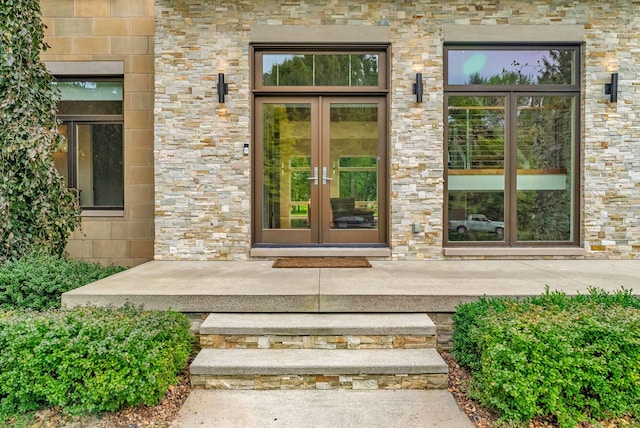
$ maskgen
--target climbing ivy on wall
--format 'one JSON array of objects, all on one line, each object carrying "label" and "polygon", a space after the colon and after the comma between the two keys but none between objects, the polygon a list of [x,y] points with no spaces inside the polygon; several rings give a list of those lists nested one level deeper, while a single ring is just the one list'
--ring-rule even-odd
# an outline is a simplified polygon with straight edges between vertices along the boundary
[{"label": "climbing ivy on wall", "polygon": [[57,131],[58,124],[55,117],[58,93],[51,85],[51,76],[40,59],[40,55],[47,47],[43,40],[44,33],[39,0],[0,0],[0,261],[19,257],[30,252],[50,254],[62,254],[70,234],[80,221],[78,202],[73,192],[66,188],[64,180],[55,169],[53,154],[62,138]]}]

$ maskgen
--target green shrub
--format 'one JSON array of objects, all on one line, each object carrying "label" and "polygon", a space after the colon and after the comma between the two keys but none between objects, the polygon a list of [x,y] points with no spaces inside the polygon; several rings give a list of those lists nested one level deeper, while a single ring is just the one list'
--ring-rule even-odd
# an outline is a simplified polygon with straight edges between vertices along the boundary
[{"label": "green shrub", "polygon": [[59,406],[66,412],[73,414],[85,414],[116,410],[126,406],[156,404],[169,386],[177,381],[176,374],[184,368],[192,350],[193,337],[189,331],[190,323],[185,315],[174,312],[142,311],[129,306],[121,309],[89,308],[43,312],[19,312],[5,315],[0,318],[0,421],[12,416],[45,407]]},{"label": "green shrub", "polygon": [[0,309],[5,310],[25,309],[44,310],[61,307],[61,294],[84,285],[122,271],[124,267],[112,266],[102,266],[98,264],[55,256],[27,256],[15,261],[10,261],[0,265]]},{"label": "green shrub", "polygon": [[591,289],[589,294],[568,297],[562,293],[549,293],[520,302],[509,300],[484,300],[464,306],[461,316],[455,318],[454,323],[463,323],[468,336],[462,340],[456,332],[454,347],[473,371],[473,379],[470,390],[472,396],[500,413],[504,422],[523,423],[536,416],[554,416],[561,427],[573,427],[579,422],[640,414],[640,303],[639,299],[626,290],[611,294]]},{"label": "green shrub", "polygon": [[506,302],[502,299],[490,299],[483,297],[477,301],[456,306],[456,311],[453,317],[454,328],[453,333],[453,344],[451,352],[454,357],[460,365],[473,369],[475,369],[481,352],[476,341],[472,339],[472,334],[480,325],[484,320],[490,311],[504,311],[506,308]]}]

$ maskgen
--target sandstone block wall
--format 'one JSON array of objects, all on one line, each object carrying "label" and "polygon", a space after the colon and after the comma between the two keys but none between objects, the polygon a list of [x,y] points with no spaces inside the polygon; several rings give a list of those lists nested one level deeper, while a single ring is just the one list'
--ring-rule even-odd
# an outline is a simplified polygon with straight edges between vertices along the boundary
[{"label": "sandstone block wall", "polygon": [[41,0],[43,21],[47,27],[44,40],[51,46],[41,57],[46,62],[87,61],[122,61],[124,66],[124,129],[125,201],[124,212],[114,216],[83,217],[82,228],[74,232],[68,244],[67,250],[71,256],[107,264],[136,265],[153,258],[154,225],[153,131],[154,75],[154,0]]}]

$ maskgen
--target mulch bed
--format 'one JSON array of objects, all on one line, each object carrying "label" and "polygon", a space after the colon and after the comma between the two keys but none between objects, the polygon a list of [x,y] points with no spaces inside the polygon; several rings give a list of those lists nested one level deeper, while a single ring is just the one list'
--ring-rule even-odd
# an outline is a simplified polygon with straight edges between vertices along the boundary
[{"label": "mulch bed", "polygon": [[275,268],[370,268],[371,265],[367,259],[363,257],[290,257],[288,258],[280,258],[276,259],[272,267]]}]

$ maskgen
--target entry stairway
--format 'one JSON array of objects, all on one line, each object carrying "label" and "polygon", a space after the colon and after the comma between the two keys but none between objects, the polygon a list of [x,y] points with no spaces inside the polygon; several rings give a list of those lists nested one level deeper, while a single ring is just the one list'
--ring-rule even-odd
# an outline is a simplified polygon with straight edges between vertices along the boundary
[{"label": "entry stairway", "polygon": [[213,313],[200,325],[200,338],[201,350],[190,366],[191,381],[194,388],[217,389],[283,390],[296,389],[345,389],[362,390],[393,389],[447,389],[448,367],[436,350],[436,327],[426,313],[389,313],[363,314],[337,313],[327,314],[295,313]]}]

